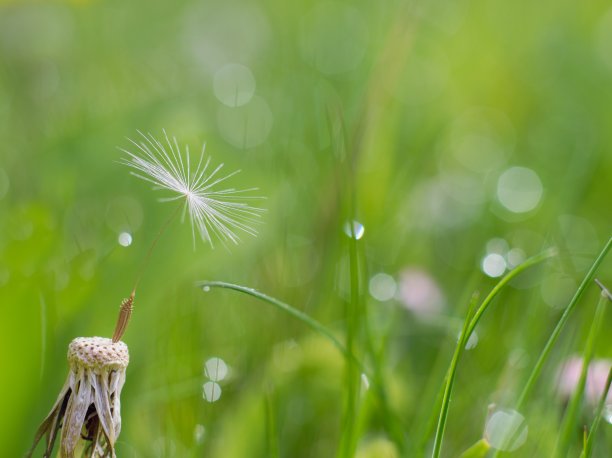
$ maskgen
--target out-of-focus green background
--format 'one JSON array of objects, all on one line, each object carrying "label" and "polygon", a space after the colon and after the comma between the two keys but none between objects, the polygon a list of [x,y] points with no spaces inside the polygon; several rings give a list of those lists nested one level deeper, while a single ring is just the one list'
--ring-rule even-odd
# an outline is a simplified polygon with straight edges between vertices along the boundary
[{"label": "out-of-focus green background", "polygon": [[[383,413],[364,385],[357,424],[359,457],[398,457],[386,415],[392,415],[404,434],[407,457],[417,453],[472,290],[487,292],[507,268],[551,245],[558,246],[562,256],[518,278],[477,328],[478,341],[461,363],[444,446],[445,456],[456,456],[481,436],[490,402],[511,407],[516,393],[588,265],[610,235],[612,186],[612,11],[609,2],[397,1],[309,2],[261,1],[99,1],[4,2],[0,13],[0,456],[20,456],[29,446],[37,426],[52,405],[67,375],[66,348],[74,336],[111,335],[120,300],[128,295],[149,244],[176,204],[156,202],[163,195],[133,177],[118,162],[138,129],[160,137],[163,129],[197,152],[204,142],[214,162],[243,171],[230,183],[237,187],[258,186],[266,210],[258,235],[229,250],[198,244],[194,252],[189,225],[175,222],[161,240],[139,289],[133,320],[124,338],[132,355],[122,399],[123,429],[117,448],[120,457],[323,457],[336,455],[342,433],[346,367],[339,352],[305,325],[250,297],[218,290],[205,293],[194,287],[197,280],[218,279],[251,286],[282,299],[317,318],[344,338],[349,262],[345,222],[358,220],[361,292],[368,314],[363,316],[380,356],[392,413]],[[552,449],[564,403],[555,393],[557,367],[569,354],[580,352],[598,293],[590,287],[543,373],[527,417],[531,429],[522,456]],[[206,360],[218,356],[229,366],[218,401],[207,402],[202,387],[214,374],[204,372]],[[598,358],[611,357],[609,312],[595,353]],[[597,453],[611,445],[611,425],[603,422]],[[606,262],[599,277],[611,286],[612,261]],[[124,231],[133,239],[127,248],[118,242]],[[367,359],[364,338],[355,351]],[[585,407],[584,422],[592,421],[592,411]]]}]

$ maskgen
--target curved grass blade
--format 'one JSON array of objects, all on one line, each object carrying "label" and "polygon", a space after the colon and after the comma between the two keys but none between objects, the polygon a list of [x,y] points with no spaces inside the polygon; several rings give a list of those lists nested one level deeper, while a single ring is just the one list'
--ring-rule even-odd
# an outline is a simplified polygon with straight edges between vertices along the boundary
[{"label": "curved grass blade", "polygon": [[439,418],[437,426],[432,455],[434,457],[439,457],[441,451],[442,441],[446,425],[450,403],[450,398],[455,378],[456,370],[458,362],[467,342],[469,325],[472,312],[479,297],[475,293],[472,297],[464,323],[451,362],[446,379]]},{"label": "curved grass blade", "polygon": [[600,265],[612,246],[612,238],[611,236],[593,263],[561,317],[549,338],[534,367],[516,404],[516,410],[520,411],[524,403],[534,387],[536,382],[551,351],[567,321],[571,313],[586,290],[587,287],[594,277]]},{"label": "curved grass blade", "polygon": [[210,288],[219,288],[228,289],[244,293],[268,303],[299,320],[326,338],[342,353],[344,357],[354,362],[357,366],[372,382],[373,388],[385,410],[391,416],[393,422],[399,423],[399,419],[396,414],[389,410],[387,403],[387,399],[385,390],[380,380],[371,373],[360,360],[351,353],[335,336],[331,330],[320,323],[303,312],[277,299],[260,292],[252,288],[221,281],[203,281],[197,283],[197,286],[203,289]]},{"label": "curved grass blade", "polygon": [[603,411],[605,407],[608,395],[612,382],[612,366],[608,373],[608,375],[605,388],[602,394],[595,414],[595,418],[588,434],[584,449],[581,454],[579,458],[587,458],[591,456],[593,444],[597,430],[601,421],[603,415]]},{"label": "curved grass blade", "polygon": [[546,260],[556,255],[558,250],[552,248],[528,259],[503,277],[485,298],[470,320],[470,314],[469,312],[464,325],[462,335],[459,340],[452,359],[446,379],[443,397],[438,424],[434,441],[434,447],[432,453],[432,458],[437,458],[440,456],[442,441],[446,424],[451,394],[456,372],[457,365],[463,349],[480,320],[495,298],[503,288],[506,285],[514,278],[525,270]]},{"label": "curved grass blade", "polygon": [[219,288],[228,289],[244,293],[268,303],[299,320],[326,338],[346,357],[358,365],[361,370],[365,372],[363,364],[336,338],[332,331],[305,313],[277,299],[260,292],[255,289],[221,281],[204,281],[196,283],[198,287],[203,289],[208,288]]},{"label": "curved grass blade", "polygon": [[518,275],[527,269],[559,254],[556,248],[551,248],[526,260],[508,273],[499,281],[484,300],[474,315],[469,326],[467,336],[469,338],[483,315],[490,305],[493,299],[498,295],[502,288]]},{"label": "curved grass blade", "polygon": [[481,439],[473,445],[459,456],[459,458],[485,458],[487,454],[491,447],[489,443],[488,443],[486,439]]},{"label": "curved grass blade", "polygon": [[557,451],[552,455],[557,456],[566,456],[572,438],[578,411],[581,406],[584,390],[586,385],[588,370],[595,348],[595,343],[605,315],[605,307],[608,300],[607,296],[602,292],[598,302],[593,320],[588,335],[583,357],[582,367],[578,383],[565,414],[562,424],[561,433],[557,445]]}]

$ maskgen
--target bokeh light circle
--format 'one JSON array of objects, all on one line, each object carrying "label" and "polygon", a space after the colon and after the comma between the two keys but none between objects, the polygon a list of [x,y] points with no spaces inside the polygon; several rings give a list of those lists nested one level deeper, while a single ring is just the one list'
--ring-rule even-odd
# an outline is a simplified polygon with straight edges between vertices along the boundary
[{"label": "bokeh light circle", "polygon": [[498,450],[508,452],[516,450],[524,444],[527,438],[528,432],[528,427],[526,426],[524,417],[518,412],[514,410],[498,410],[491,415],[487,422],[485,429],[485,436],[492,447]]},{"label": "bokeh light circle", "polygon": [[217,71],[214,76],[213,83],[214,94],[220,102],[229,107],[239,107],[248,103],[252,98],[255,92],[256,84],[253,74],[249,68],[243,65],[237,64],[228,64]]},{"label": "bokeh light circle", "polygon": [[505,258],[501,255],[496,253],[491,253],[486,255],[482,261],[481,267],[483,271],[486,275],[490,277],[495,278],[499,277],[503,275],[507,267]]},{"label": "bokeh light circle", "polygon": [[514,213],[526,213],[536,208],[540,202],[543,194],[543,186],[539,177],[533,170],[523,167],[511,167],[502,173],[497,182],[497,197],[500,203],[508,210]]},{"label": "bokeh light circle", "polygon": [[215,402],[220,399],[222,392],[220,385],[215,382],[209,381],[203,384],[203,398],[207,401],[211,403]]},{"label": "bokeh light circle", "polygon": [[394,298],[397,288],[396,280],[390,275],[383,273],[377,273],[369,280],[369,294],[375,299],[382,302],[387,301]]}]

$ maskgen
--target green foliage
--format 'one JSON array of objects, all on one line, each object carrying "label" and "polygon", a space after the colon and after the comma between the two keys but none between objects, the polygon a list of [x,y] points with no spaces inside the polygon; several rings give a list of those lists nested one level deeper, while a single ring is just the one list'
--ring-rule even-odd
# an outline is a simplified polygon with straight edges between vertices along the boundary
[{"label": "green foliage", "polygon": [[[594,313],[599,291],[593,280],[612,286],[612,261],[601,250],[611,238],[609,202],[612,191],[612,91],[612,11],[605,1],[546,3],[519,1],[346,2],[218,1],[60,1],[3,2],[0,9],[0,359],[0,442],[3,456],[20,456],[28,449],[37,427],[53,404],[67,375],[66,348],[74,336],[111,336],[121,300],[128,296],[152,240],[180,203],[163,202],[119,162],[139,129],[159,137],[163,128],[196,153],[204,142],[214,162],[242,172],[231,179],[231,188],[259,187],[266,209],[257,235],[230,249],[193,244],[189,225],[174,221],[159,241],[138,289],[132,320],[124,338],[132,356],[122,397],[123,429],[116,448],[120,457],[396,457],[431,456],[439,413],[445,405],[443,456],[482,452],[489,409],[516,409],[525,419],[529,433],[515,456],[552,455],[563,428],[563,447],[569,455],[604,456],[612,447],[611,425],[602,419],[603,397],[576,399],[566,416],[567,397],[557,392],[559,370],[567,358],[592,351],[593,362],[612,358],[608,332],[589,338],[589,328],[611,329],[611,313]],[[469,325],[465,348],[455,360],[452,390],[441,394],[472,293],[495,291],[504,288]],[[256,298],[216,289],[204,294],[195,284],[205,279],[256,288]],[[521,262],[554,247],[558,255],[514,276]],[[204,364],[212,357],[222,358],[230,369],[218,382]],[[222,390],[219,400],[207,403],[204,394],[207,382]],[[117,243],[122,231],[133,237],[128,247]]]}]

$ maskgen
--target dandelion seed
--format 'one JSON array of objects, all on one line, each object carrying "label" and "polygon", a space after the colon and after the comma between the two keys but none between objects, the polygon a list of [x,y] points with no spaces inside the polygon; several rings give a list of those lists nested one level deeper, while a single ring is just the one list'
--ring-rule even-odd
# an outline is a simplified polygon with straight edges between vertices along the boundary
[{"label": "dandelion seed", "polygon": [[113,343],[110,339],[98,337],[85,338],[81,337],[73,340],[69,345],[68,356],[70,367],[69,375],[52,410],[40,426],[31,449],[26,456],[30,457],[43,436],[46,436],[45,458],[51,457],[57,434],[61,428],[60,458],[72,458],[83,440],[85,444],[83,456],[103,458],[116,458],[114,447],[121,430],[120,396],[126,377],[126,370],[129,360],[128,346],[122,342]]},{"label": "dandelion seed", "polygon": [[221,176],[222,164],[213,169],[210,157],[205,157],[205,144],[196,165],[191,159],[188,146],[183,154],[175,137],[171,140],[164,130],[165,143],[160,142],[150,134],[146,135],[139,132],[142,138],[140,142],[129,140],[138,150],[133,152],[122,149],[129,156],[121,162],[136,170],[132,174],[155,185],[155,189],[162,189],[174,192],[179,195],[160,199],[166,202],[185,198],[185,206],[183,212],[183,221],[188,211],[192,227],[194,245],[196,231],[203,241],[213,245],[213,235],[223,243],[230,242],[237,244],[240,240],[239,234],[243,232],[255,236],[257,233],[253,226],[259,222],[258,218],[264,210],[246,203],[250,200],[261,198],[246,195],[258,188],[240,189],[231,188],[217,189],[219,185],[239,172],[239,170]]}]

